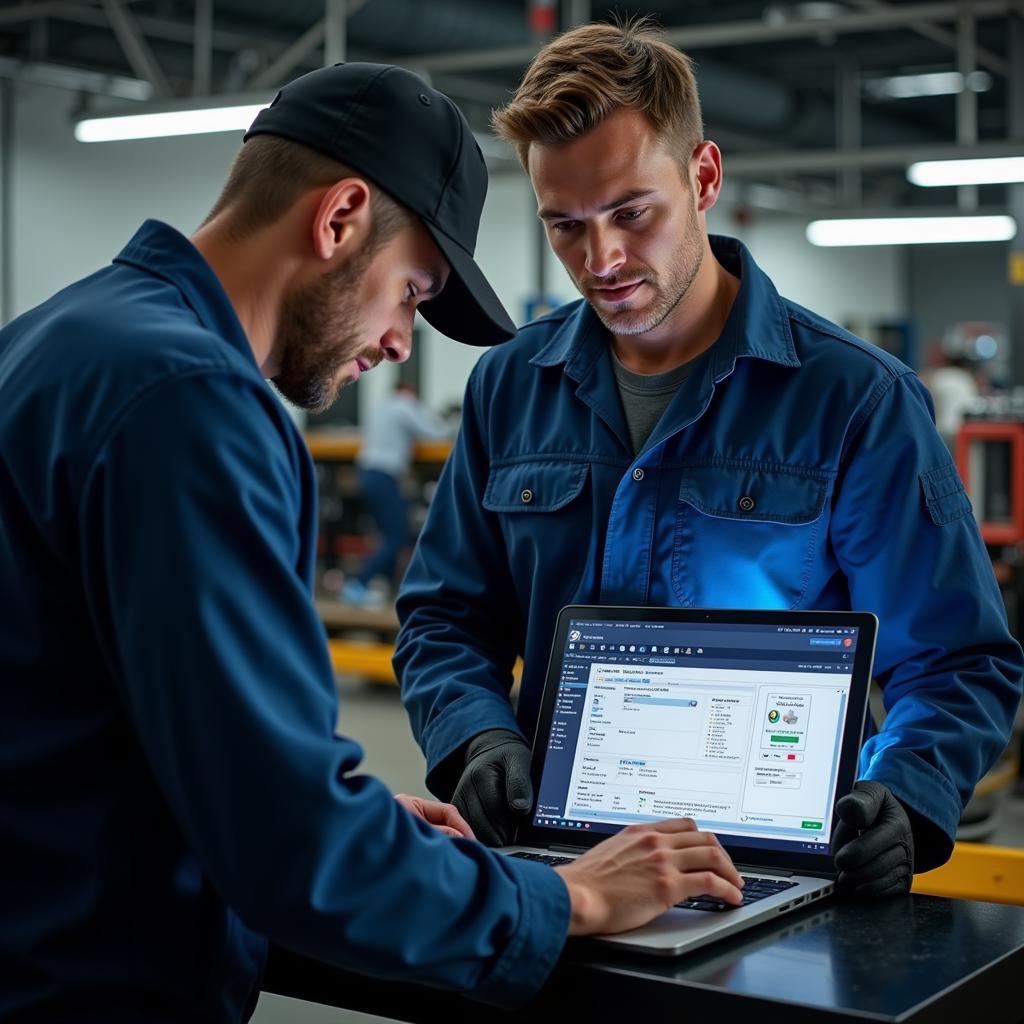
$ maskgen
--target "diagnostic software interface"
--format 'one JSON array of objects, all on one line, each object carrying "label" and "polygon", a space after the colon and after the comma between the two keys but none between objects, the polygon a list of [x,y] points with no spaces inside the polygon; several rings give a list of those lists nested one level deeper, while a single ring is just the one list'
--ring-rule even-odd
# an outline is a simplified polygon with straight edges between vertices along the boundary
[{"label": "diagnostic software interface", "polygon": [[730,841],[765,848],[819,850],[829,845],[833,802],[858,637],[857,627],[602,621],[573,620],[567,632],[534,821],[540,826],[610,833],[630,823],[684,816],[693,818],[701,828],[732,837]]}]

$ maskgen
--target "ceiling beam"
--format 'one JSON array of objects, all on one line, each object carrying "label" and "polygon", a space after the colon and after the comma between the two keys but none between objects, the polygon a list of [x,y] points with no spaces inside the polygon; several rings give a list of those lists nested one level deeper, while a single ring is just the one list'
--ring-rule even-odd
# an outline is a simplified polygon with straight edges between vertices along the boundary
[{"label": "ceiling beam", "polygon": [[103,0],[103,9],[127,59],[134,72],[139,77],[152,83],[156,95],[163,97],[172,96],[172,91],[168,81],[131,14],[122,5],[121,0]]},{"label": "ceiling beam", "polygon": [[24,82],[143,103],[153,97],[153,87],[149,81],[42,61],[24,61],[14,58],[0,56],[0,77]]},{"label": "ceiling beam", "polygon": [[[944,0],[944,2],[906,3],[898,7],[887,7],[821,19],[797,19],[769,25],[758,19],[743,20],[715,25],[671,28],[664,35],[669,41],[687,50],[699,47],[761,43],[790,39],[815,38],[824,33],[831,35],[871,32],[879,29],[910,28],[922,21],[956,22],[963,7],[962,0]],[[971,0],[971,12],[977,20],[1005,16],[1016,8],[1015,0]]]},{"label": "ceiling beam", "polygon": [[323,62],[325,66],[340,63],[346,61],[347,38],[348,0],[324,0],[325,5],[324,24],[324,47]]},{"label": "ceiling beam", "polygon": [[[329,0],[325,11],[325,17],[316,22],[281,52],[278,57],[248,81],[248,88],[257,89],[278,86],[298,66],[308,60],[323,47],[324,53],[323,64],[334,63],[345,59],[344,53],[339,57],[326,53],[328,49],[336,48],[340,37],[342,52],[345,48],[344,37],[347,20],[366,4],[366,0],[343,0],[332,7]],[[329,45],[332,36],[336,43]]]},{"label": "ceiling beam", "polygon": [[[0,27],[43,18],[47,18],[109,29],[109,20],[103,11],[92,5],[76,4],[67,0],[44,0],[39,3],[26,3],[0,11]],[[232,52],[244,49],[272,48],[276,50],[288,42],[278,34],[253,33],[221,28],[211,29],[211,43],[217,49]],[[140,15],[134,19],[139,30],[150,38],[191,45],[195,34],[194,22]]]},{"label": "ceiling beam", "polygon": [[194,27],[192,91],[194,95],[210,94],[212,88],[212,60],[213,0],[195,0]]},{"label": "ceiling beam", "polygon": [[[0,11],[0,26],[12,25],[50,17],[59,17],[68,10],[75,10],[74,6],[66,0],[56,0],[56,2],[33,2],[19,4]],[[101,19],[105,22],[101,15]]]},{"label": "ceiling beam", "polygon": [[[688,52],[703,48],[727,45],[742,45],[775,42],[788,39],[815,38],[825,32],[833,35],[868,32],[880,29],[908,27],[922,21],[956,21],[961,9],[960,0],[944,0],[940,2],[902,4],[900,7],[858,12],[827,19],[797,19],[777,24],[768,24],[756,18],[708,25],[667,28],[663,35],[667,41]],[[540,49],[539,43],[518,46],[470,50],[416,56],[416,66],[428,72],[459,71],[525,66]],[[1017,8],[1015,0],[973,0],[971,9],[975,19],[1001,18]],[[398,56],[387,59],[388,63],[405,64],[409,57]]]},{"label": "ceiling beam", "polygon": [[293,42],[270,64],[250,79],[247,87],[254,90],[277,86],[298,65],[323,46],[325,35],[325,19],[321,18]]},{"label": "ceiling beam", "polygon": [[[913,23],[907,27],[923,37],[939,43],[953,51],[958,49],[958,37],[957,33],[923,21]],[[978,64],[995,73],[1005,76],[1008,71],[1008,64],[1002,57],[987,48],[976,47],[976,59]],[[862,10],[874,10],[885,9],[890,6],[882,0],[848,0]]]}]

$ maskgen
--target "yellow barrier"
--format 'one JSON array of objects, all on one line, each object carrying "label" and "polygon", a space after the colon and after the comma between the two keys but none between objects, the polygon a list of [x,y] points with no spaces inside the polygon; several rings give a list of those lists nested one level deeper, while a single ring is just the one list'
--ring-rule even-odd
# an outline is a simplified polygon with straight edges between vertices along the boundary
[{"label": "yellow barrier", "polygon": [[978,900],[1011,904],[1024,904],[1024,850],[969,842],[955,844],[953,855],[946,864],[934,870],[915,876],[913,892],[956,898]]},{"label": "yellow barrier", "polygon": [[[333,668],[337,674],[359,677],[373,682],[397,685],[391,661],[394,650],[393,644],[332,638],[327,641]],[[523,667],[521,659],[517,659],[513,671],[514,683],[512,692],[515,693],[520,681]]]},{"label": "yellow barrier", "polygon": [[364,678],[374,682],[397,684],[391,662],[394,649],[392,644],[333,639],[328,639],[328,646],[335,673]]},{"label": "yellow barrier", "polygon": [[[325,431],[307,433],[306,443],[314,460],[349,462],[353,460],[361,447],[361,436]],[[449,440],[416,442],[413,449],[413,459],[417,462],[428,462],[443,463],[450,453],[452,444]]]}]

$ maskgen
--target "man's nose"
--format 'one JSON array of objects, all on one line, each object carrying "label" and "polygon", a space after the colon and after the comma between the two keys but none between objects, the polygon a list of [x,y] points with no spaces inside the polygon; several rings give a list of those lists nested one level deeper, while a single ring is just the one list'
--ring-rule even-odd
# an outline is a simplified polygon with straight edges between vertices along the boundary
[{"label": "man's nose", "polygon": [[404,332],[393,328],[388,330],[382,338],[380,343],[385,359],[391,362],[402,363],[408,360],[411,354],[412,342],[412,331]]},{"label": "man's nose", "polygon": [[605,277],[611,274],[624,263],[624,253],[614,232],[594,228],[588,233],[587,248],[586,270],[594,277]]}]

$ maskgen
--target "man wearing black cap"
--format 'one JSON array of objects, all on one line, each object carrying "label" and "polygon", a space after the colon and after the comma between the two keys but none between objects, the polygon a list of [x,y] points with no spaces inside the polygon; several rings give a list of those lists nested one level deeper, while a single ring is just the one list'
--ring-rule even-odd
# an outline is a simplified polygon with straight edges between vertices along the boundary
[{"label": "man wearing black cap", "polygon": [[415,309],[455,339],[494,344],[513,328],[471,257],[487,180],[480,153],[456,107],[413,75],[396,68],[351,64],[317,71],[286,87],[251,127],[219,202],[191,241],[155,220],[146,223],[110,266],[60,292],[0,331],[0,906],[0,1018],[82,1021],[239,1021],[254,1006],[268,937],[318,958],[378,975],[470,990],[492,1003],[521,1003],[543,983],[569,935],[637,926],[682,897],[710,891],[736,903],[740,879],[714,838],[684,819],[627,831],[559,870],[500,856],[477,843],[453,807],[411,797],[393,798],[378,781],[357,773],[360,746],[336,735],[333,675],[310,596],[315,550],[315,476],[300,436],[264,379],[307,409],[328,405],[341,385],[385,359],[407,359]]}]

